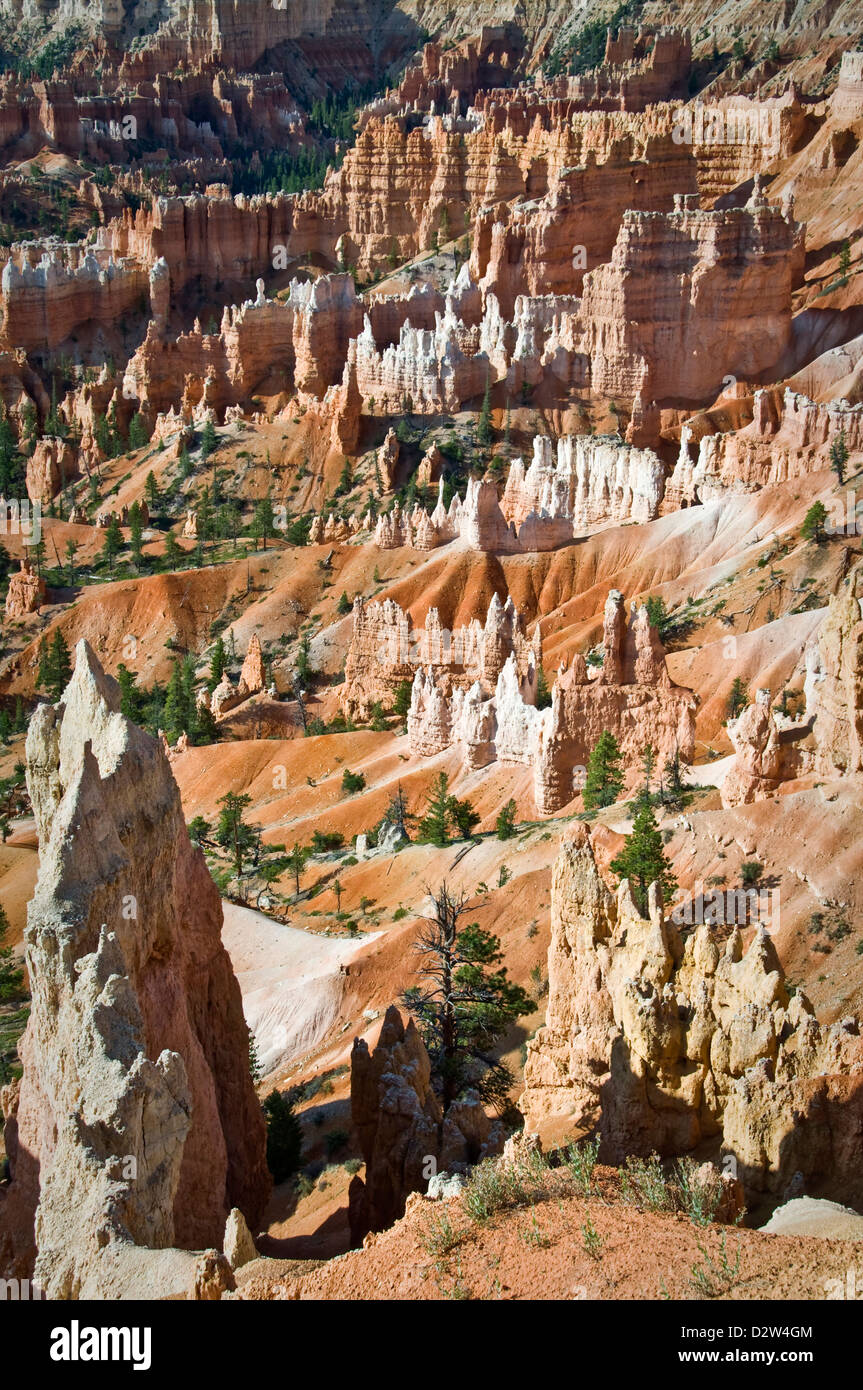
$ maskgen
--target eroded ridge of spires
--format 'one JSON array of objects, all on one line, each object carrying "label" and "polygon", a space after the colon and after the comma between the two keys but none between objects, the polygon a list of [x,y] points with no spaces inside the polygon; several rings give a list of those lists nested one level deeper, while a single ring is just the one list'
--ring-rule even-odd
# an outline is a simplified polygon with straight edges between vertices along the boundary
[{"label": "eroded ridge of spires", "polygon": [[761,923],[745,951],[739,926],[719,937],[715,926],[703,924],[683,935],[653,884],[646,919],[639,914],[626,881],[612,895],[598,874],[587,827],[578,825],[565,836],[553,873],[548,1022],[528,1044],[522,1107],[528,1131],[558,1142],[597,1125],[605,1160],[618,1164],[629,1154],[681,1154],[708,1140],[736,1160],[737,1174],[750,1191],[783,1191],[794,1174],[821,1181],[827,1176],[838,1192],[859,1181],[859,1149],[855,1140],[863,1110],[863,1050],[857,1018],[820,1026],[804,993],[788,990],[773,940]]},{"label": "eroded ridge of spires", "polygon": [[550,708],[536,708],[538,658],[535,670],[520,671],[513,655],[504,662],[490,697],[477,682],[469,690],[449,689],[430,665],[415,674],[407,726],[412,754],[429,757],[458,742],[470,768],[484,766],[494,761],[533,767],[535,804],[539,814],[551,814],[566,805],[579,790],[589,755],[605,729],[614,734],[628,767],[637,764],[648,741],[655,747],[660,764],[677,754],[685,763],[693,759],[697,698],[691,690],[672,684],[661,643],[644,606],[638,607],[628,622],[622,593],[612,590],[606,603],[603,638],[604,661],[600,674],[591,681],[584,657],[577,654],[569,667],[561,667],[554,684]]}]

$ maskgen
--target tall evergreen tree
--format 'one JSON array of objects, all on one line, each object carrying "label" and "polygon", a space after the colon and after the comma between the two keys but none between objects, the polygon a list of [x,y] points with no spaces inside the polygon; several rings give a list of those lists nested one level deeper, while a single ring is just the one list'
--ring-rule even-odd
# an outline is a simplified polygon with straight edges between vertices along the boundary
[{"label": "tall evergreen tree", "polygon": [[820,545],[825,541],[825,525],[828,518],[827,510],[822,501],[818,500],[808,509],[801,526],[801,537],[805,540],[811,540]]},{"label": "tall evergreen tree", "polygon": [[129,516],[130,540],[130,547],[135,568],[140,572],[145,567],[145,558],[142,547],[143,539],[143,522],[141,508],[136,500],[130,509]]},{"label": "tall evergreen tree", "polygon": [[504,1108],[512,1078],[507,1068],[494,1053],[494,1046],[516,1019],[534,1009],[534,1003],[521,987],[511,982],[502,961],[499,939],[474,922],[459,931],[460,920],[471,906],[464,894],[455,895],[445,883],[430,895],[434,911],[417,937],[415,949],[422,959],[417,972],[423,983],[404,992],[402,1002],[416,1018],[431,1060],[433,1077],[445,1113],[467,1087],[476,1089],[483,1100]]},{"label": "tall evergreen tree", "polygon": [[111,518],[106,531],[101,556],[108,564],[110,574],[113,575],[116,559],[123,548],[124,541],[122,531],[115,513]]},{"label": "tall evergreen tree", "polygon": [[610,867],[620,880],[628,879],[635,903],[642,916],[646,917],[648,910],[648,893],[650,885],[655,882],[659,882],[664,902],[669,903],[677,887],[677,882],[671,862],[664,853],[662,836],[652,806],[643,805],[634,819],[632,832],[626,839],[623,849],[610,863]]},{"label": "tall evergreen tree", "polygon": [[269,538],[275,535],[275,517],[271,497],[269,495],[258,501],[255,506],[252,527],[252,533],[256,541],[256,550],[258,539],[262,540],[264,549],[266,549]]},{"label": "tall evergreen tree", "polygon": [[610,731],[604,730],[588,759],[585,784],[583,791],[583,802],[586,809],[591,810],[608,806],[614,803],[622,790],[624,783],[619,745]]},{"label": "tall evergreen tree", "polygon": [[218,685],[223,675],[227,665],[227,658],[223,639],[220,634],[215,644],[210,662],[210,670],[207,685],[208,690],[212,693]]},{"label": "tall evergreen tree", "polygon": [[830,459],[831,467],[836,474],[839,483],[843,485],[845,477],[845,467],[848,461],[849,453],[845,436],[844,426],[830,445]]},{"label": "tall evergreen tree", "polygon": [[451,797],[448,788],[448,778],[446,773],[440,772],[433,782],[427,797],[425,814],[419,825],[419,842],[434,844],[439,847],[446,845],[449,839],[449,833]]},{"label": "tall evergreen tree", "polygon": [[253,852],[259,838],[259,828],[245,824],[244,815],[245,810],[251,803],[251,797],[247,794],[239,794],[229,791],[216,803],[221,807],[215,833],[216,842],[230,854],[237,879],[241,877],[244,865]]},{"label": "tall evergreen tree", "polygon": [[18,965],[11,947],[5,946],[5,940],[10,929],[10,925],[4,907],[0,903],[0,1002],[7,1002],[21,997],[23,993],[24,972]]},{"label": "tall evergreen tree", "polygon": [[477,425],[476,437],[480,444],[487,446],[492,443],[493,437],[491,402],[491,387],[490,378],[487,374],[486,385],[481,409]]},{"label": "tall evergreen tree", "polygon": [[409,829],[414,823],[416,818],[409,810],[408,803],[401,783],[399,782],[395,793],[391,795],[383,819],[383,823],[395,826],[403,838],[410,839]]},{"label": "tall evergreen tree", "polygon": [[200,453],[202,461],[206,461],[215,451],[218,447],[218,440],[213,422],[208,418],[202,431],[200,449]]},{"label": "tall evergreen tree", "polygon": [[40,657],[37,675],[37,686],[48,694],[52,702],[58,703],[73,672],[69,650],[62,633],[58,627],[49,641],[43,638],[39,648]]},{"label": "tall evergreen tree", "polygon": [[748,693],[745,681],[742,677],[736,676],[733,682],[726,703],[726,713],[728,719],[736,719],[749,703]]},{"label": "tall evergreen tree", "polygon": [[186,701],[180,662],[175,660],[172,664],[171,673],[167,686],[164,710],[164,723],[166,736],[171,743],[175,742],[183,732],[187,732],[187,714]]},{"label": "tall evergreen tree", "polygon": [[296,1172],[300,1165],[302,1153],[302,1132],[300,1123],[287,1096],[274,1089],[262,1104],[267,1129],[266,1146],[267,1163],[275,1184],[281,1184]]},{"label": "tall evergreen tree", "polygon": [[548,685],[546,676],[543,665],[540,664],[537,675],[537,684],[536,707],[541,710],[550,707],[552,703],[552,693]]}]

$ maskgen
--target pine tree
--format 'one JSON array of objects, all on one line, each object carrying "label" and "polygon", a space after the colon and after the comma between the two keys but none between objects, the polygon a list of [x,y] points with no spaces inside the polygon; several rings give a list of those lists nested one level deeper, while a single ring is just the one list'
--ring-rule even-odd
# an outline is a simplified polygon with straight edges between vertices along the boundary
[{"label": "pine tree", "polygon": [[648,916],[648,895],[650,884],[659,882],[664,902],[669,903],[678,885],[671,862],[664,853],[662,836],[652,806],[643,805],[634,819],[632,832],[626,839],[623,849],[610,863],[610,867],[620,880],[628,879],[634,902],[643,917]]},{"label": "pine tree", "polygon": [[267,1165],[276,1184],[283,1183],[296,1172],[300,1165],[302,1154],[302,1132],[300,1123],[287,1096],[274,1089],[267,1097],[262,1105],[267,1127],[266,1150]]},{"label": "pine tree", "polygon": [[212,540],[214,533],[214,520],[208,492],[206,488],[202,493],[197,510],[197,535],[199,547],[202,551],[208,541]]},{"label": "pine tree", "polygon": [[133,452],[143,448],[149,443],[150,436],[145,423],[140,413],[136,412],[131,419],[129,427],[129,449]]},{"label": "pine tree", "polygon": [[454,895],[444,882],[431,897],[434,911],[414,943],[422,961],[417,972],[424,982],[405,991],[401,1001],[416,1018],[431,1061],[433,1078],[445,1113],[467,1087],[477,1090],[482,1100],[503,1109],[513,1077],[494,1054],[495,1045],[517,1019],[535,1007],[523,988],[511,982],[503,965],[499,939],[473,923],[459,931],[459,921],[471,905],[464,894]]},{"label": "pine tree", "polygon": [[186,729],[186,703],[180,663],[174,660],[167,687],[164,714],[165,732],[169,742],[175,742]]},{"label": "pine tree", "polygon": [[43,535],[36,544],[31,547],[30,552],[30,558],[35,566],[37,575],[41,578],[45,568],[46,544]]},{"label": "pine tree", "polygon": [[671,617],[667,610],[664,599],[660,596],[650,595],[645,601],[645,605],[651,625],[656,628],[661,639],[665,637],[671,623]]},{"label": "pine tree", "polygon": [[501,810],[496,821],[496,832],[499,840],[504,841],[512,838],[515,832],[515,820],[517,808],[515,800],[511,798]]},{"label": "pine tree", "polygon": [[183,562],[185,558],[185,553],[182,547],[179,545],[173,532],[169,531],[166,535],[163,558],[166,568],[170,570],[178,568]]},{"label": "pine tree", "polygon": [[74,586],[76,578],[75,560],[78,549],[78,545],[71,537],[66,543],[65,550],[67,562],[67,578],[70,586]]},{"label": "pine tree", "polygon": [[733,682],[726,703],[726,713],[728,719],[736,719],[749,703],[748,693],[745,681],[742,677],[736,676]]},{"label": "pine tree", "polygon": [[199,746],[213,743],[219,740],[220,732],[214,716],[208,704],[202,702],[200,706],[196,705],[193,714],[193,727],[194,743]]},{"label": "pine tree", "polygon": [[648,743],[643,751],[642,760],[642,782],[634,800],[634,809],[637,813],[644,805],[652,806],[651,782],[654,770],[656,754],[652,744]]},{"label": "pine tree", "polygon": [[683,806],[688,788],[686,777],[686,767],[682,762],[677,744],[675,744],[674,752],[664,765],[663,773],[664,777],[663,800],[666,805],[673,807]]},{"label": "pine tree", "polygon": [[452,825],[462,839],[470,838],[475,827],[479,822],[481,818],[468,799],[460,800],[452,796],[449,802],[449,814]]},{"label": "pine tree", "polygon": [[801,526],[801,538],[805,540],[811,540],[818,544],[824,543],[825,535],[825,525],[828,515],[826,508],[821,501],[816,501],[808,510]]},{"label": "pine tree", "polygon": [[552,693],[548,685],[543,665],[540,664],[537,676],[537,683],[536,706],[540,710],[551,707],[552,702]]},{"label": "pine tree", "polygon": [[124,663],[119,663],[117,670],[117,680],[120,687],[121,696],[120,705],[121,712],[128,718],[137,722],[139,694],[135,675],[128,669]]},{"label": "pine tree", "polygon": [[583,801],[586,809],[591,810],[608,806],[614,803],[622,790],[624,782],[621,766],[621,753],[616,740],[609,730],[604,730],[589,757],[583,794]]},{"label": "pine tree", "polygon": [[100,413],[96,423],[95,437],[97,446],[103,459],[106,460],[111,457],[111,432],[106,416]]},{"label": "pine tree", "polygon": [[304,869],[309,850],[295,842],[287,857],[287,868],[294,878],[296,895],[300,894],[300,876]]},{"label": "pine tree", "polygon": [[178,459],[179,467],[179,476],[182,482],[192,475],[194,468],[187,446],[184,444]]},{"label": "pine tree", "polygon": [[116,559],[123,547],[124,543],[122,531],[116,515],[112,514],[109,524],[105,532],[105,537],[101,554],[101,558],[108,563],[109,573],[113,576]]},{"label": "pine tree", "polygon": [[448,778],[446,773],[440,772],[432,784],[426,801],[426,813],[419,825],[419,840],[423,843],[430,843],[440,847],[447,845],[449,838],[448,834],[451,814],[450,807],[452,799],[448,790]]},{"label": "pine tree", "polygon": [[208,418],[202,431],[200,449],[200,454],[202,461],[206,462],[218,447],[218,440],[213,422]]},{"label": "pine tree", "polygon": [[252,525],[252,534],[256,541],[256,550],[258,538],[263,541],[263,549],[266,550],[269,538],[275,535],[275,517],[271,497],[268,495],[256,503]]},{"label": "pine tree", "polygon": [[257,1085],[261,1078],[262,1074],[262,1068],[258,1052],[255,1036],[250,1027],[248,1030],[248,1044],[249,1066],[250,1073],[252,1077],[253,1084]]},{"label": "pine tree", "polygon": [[156,512],[161,503],[161,496],[159,492],[158,485],[152,469],[148,473],[145,483],[145,495],[147,503],[151,516]]},{"label": "pine tree", "polygon": [[145,559],[142,547],[143,531],[143,521],[140,507],[137,501],[132,506],[129,513],[130,545],[134,565],[138,571],[144,568]]},{"label": "pine tree", "polygon": [[845,469],[849,454],[845,436],[844,426],[830,445],[830,459],[831,467],[836,474],[840,485],[844,483]]},{"label": "pine tree", "polygon": [[298,648],[296,660],[296,669],[297,681],[301,690],[305,691],[310,683],[312,672],[310,657],[310,643],[308,635],[304,634]]},{"label": "pine tree", "polygon": [[14,430],[6,412],[5,404],[0,401],[0,494],[7,496],[13,487],[19,469],[17,443]]},{"label": "pine tree", "polygon": [[72,667],[69,650],[62,633],[58,627],[49,641],[43,638],[39,650],[40,657],[37,678],[37,687],[46,691],[53,703],[58,703],[72,674]]},{"label": "pine tree", "polygon": [[383,823],[395,826],[403,838],[410,839],[409,828],[415,823],[416,817],[410,812],[405,794],[401,783],[399,782],[396,792],[391,796],[383,818]]},{"label": "pine tree", "polygon": [[485,446],[491,445],[493,438],[491,403],[491,389],[490,378],[487,374],[485,391],[477,426],[476,436],[479,443]]},{"label": "pine tree", "polygon": [[343,616],[347,614],[351,611],[352,605],[350,600],[347,595],[346,591],[343,591],[337,603],[337,613]]},{"label": "pine tree", "polygon": [[226,668],[227,660],[223,638],[219,636],[214,647],[210,663],[210,669],[207,687],[211,693],[217,688]]},{"label": "pine tree", "polygon": [[394,713],[397,717],[406,718],[411,706],[412,692],[412,682],[406,679],[397,685],[392,707]]},{"label": "pine tree", "polygon": [[19,998],[24,992],[23,987],[24,973],[16,963],[12,948],[5,946],[5,939],[10,929],[10,925],[4,907],[0,903],[0,1001],[5,1002]]},{"label": "pine tree", "polygon": [[230,854],[237,879],[241,877],[244,864],[256,845],[259,835],[257,827],[247,825],[244,820],[244,811],[251,803],[251,797],[247,794],[238,794],[230,791],[216,803],[222,807],[217,824],[215,835],[216,842]]}]

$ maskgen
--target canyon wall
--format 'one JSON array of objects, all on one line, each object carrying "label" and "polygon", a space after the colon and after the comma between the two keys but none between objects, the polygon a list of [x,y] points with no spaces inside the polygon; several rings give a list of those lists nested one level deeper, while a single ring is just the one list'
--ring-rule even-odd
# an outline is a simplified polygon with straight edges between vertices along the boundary
[{"label": "canyon wall", "polygon": [[710,415],[697,416],[682,426],[678,459],[665,489],[664,510],[713,500],[730,492],[747,492],[778,484],[812,471],[830,467],[830,447],[842,436],[849,453],[849,475],[856,471],[855,461],[863,456],[863,407],[840,400],[819,404],[788,388],[756,391],[753,398],[753,418],[748,424],[727,433],[712,433]]}]

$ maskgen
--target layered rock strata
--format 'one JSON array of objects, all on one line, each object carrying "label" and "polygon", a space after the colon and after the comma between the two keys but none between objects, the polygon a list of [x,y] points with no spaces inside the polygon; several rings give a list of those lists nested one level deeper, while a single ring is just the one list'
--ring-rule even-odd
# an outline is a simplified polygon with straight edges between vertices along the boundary
[{"label": "layered rock strata", "polygon": [[537,638],[532,643],[526,636],[524,620],[509,597],[504,604],[496,594],[491,599],[484,625],[477,618],[467,625],[451,631],[443,627],[437,608],[429,608],[422,628],[413,629],[410,616],[391,600],[366,603],[359,597],[354,600],[352,634],[346,662],[341,708],[350,717],[367,718],[372,704],[380,700],[387,708],[400,681],[412,680],[419,670],[432,671],[445,690],[464,689],[478,681],[484,692],[491,693],[507,661],[512,657],[519,680],[526,683],[525,689],[535,687],[538,662]]}]

